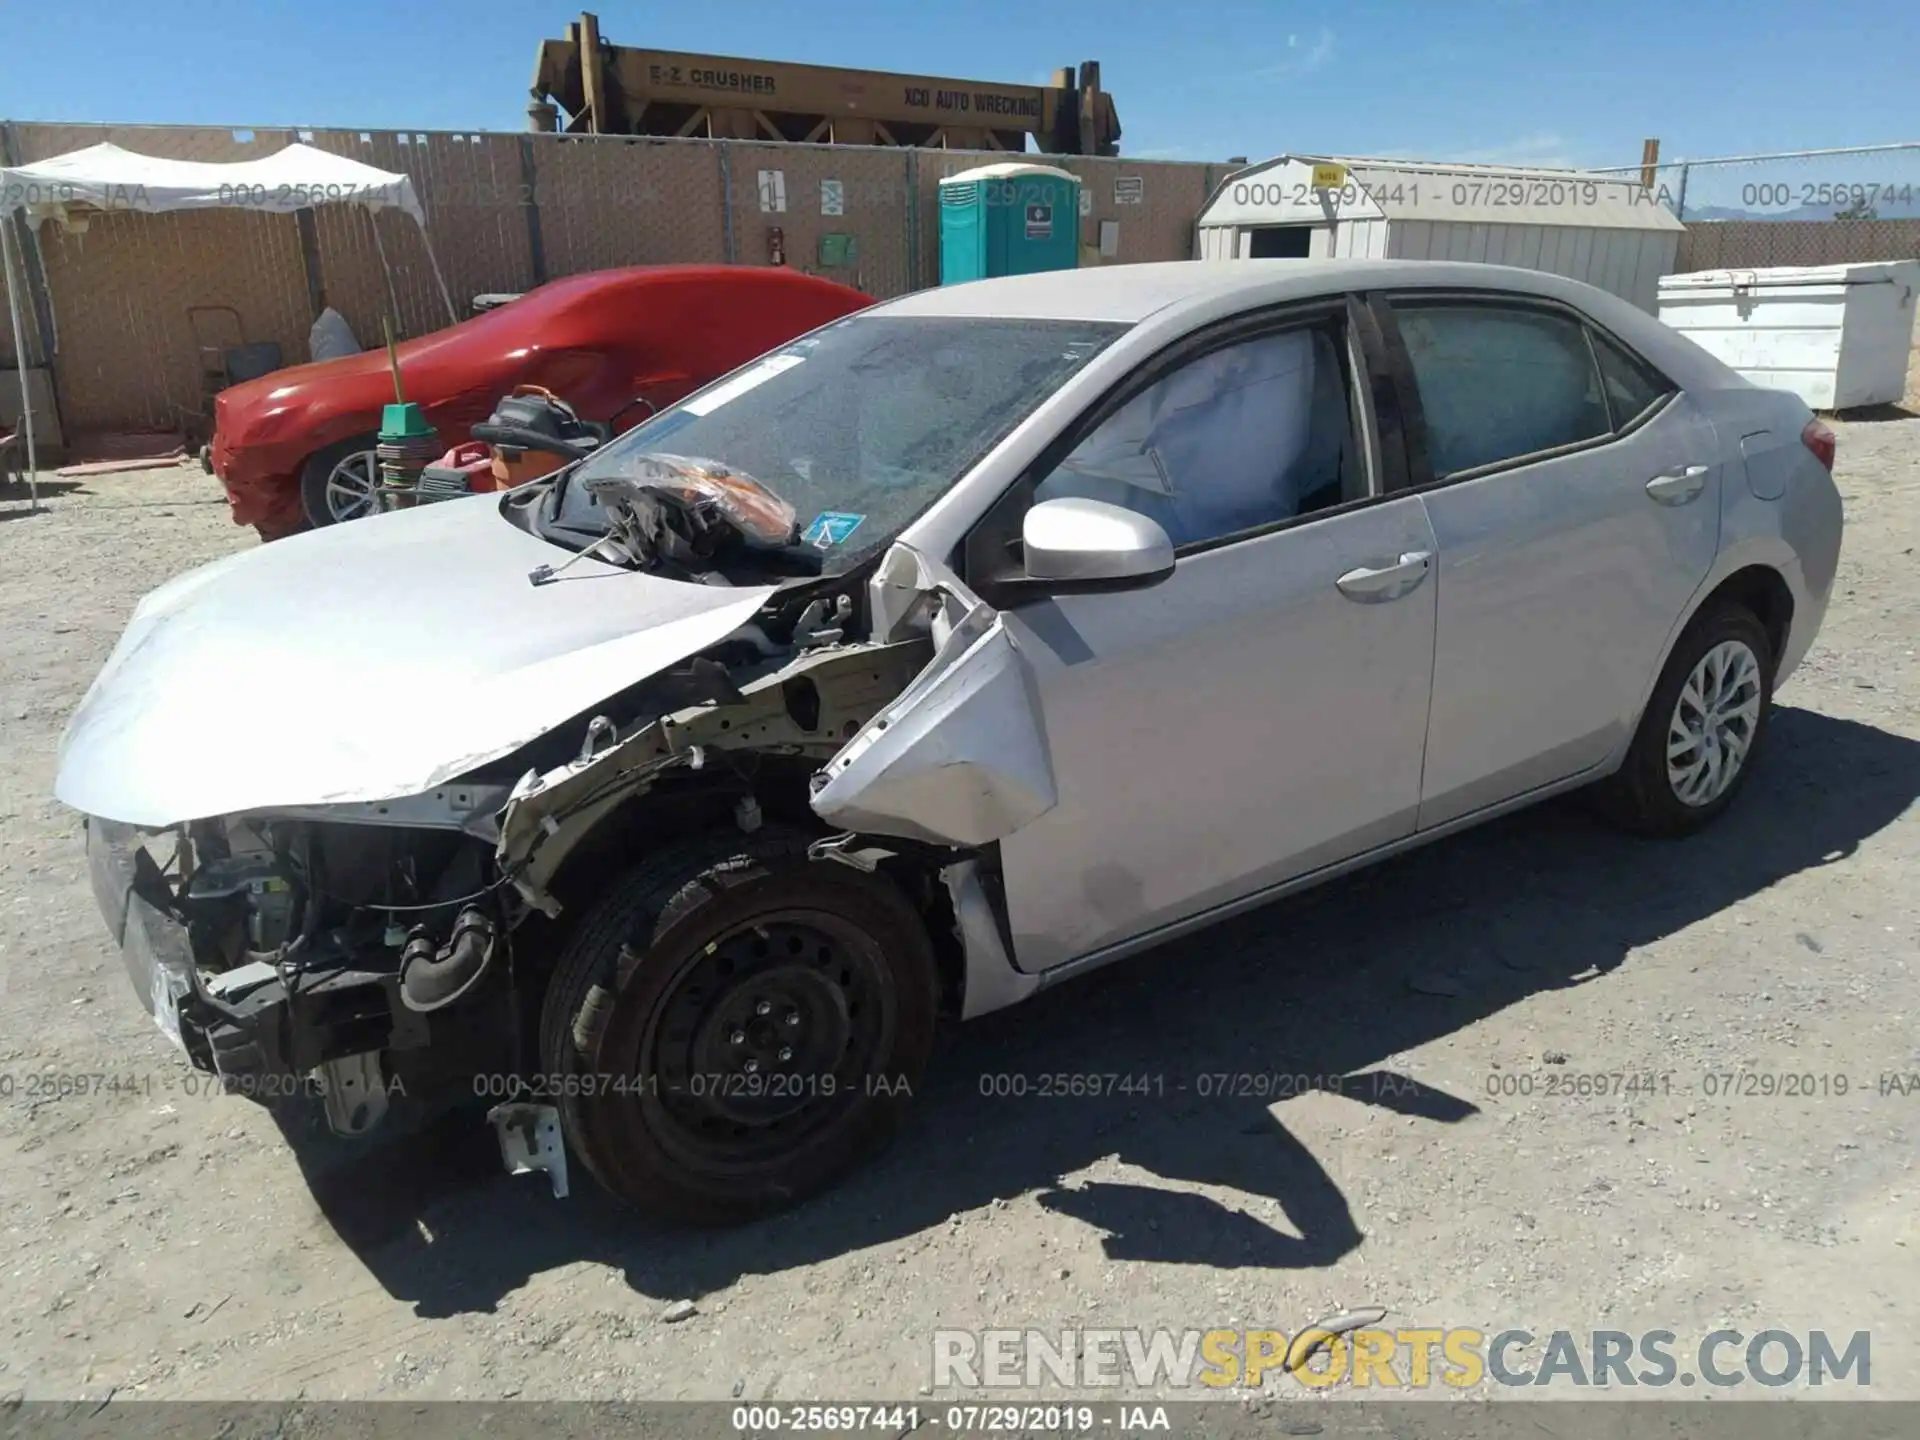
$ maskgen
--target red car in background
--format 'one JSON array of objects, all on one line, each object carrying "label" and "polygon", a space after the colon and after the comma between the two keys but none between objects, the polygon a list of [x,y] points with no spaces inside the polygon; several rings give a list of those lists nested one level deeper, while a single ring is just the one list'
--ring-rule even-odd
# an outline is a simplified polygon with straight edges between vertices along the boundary
[{"label": "red car in background", "polygon": [[[873,303],[870,296],[830,281],[778,267],[690,265],[637,267],[588,273],[553,281],[479,316],[398,346],[402,385],[449,447],[460,441],[518,384],[540,385],[567,401],[582,419],[629,426],[776,345]],[[254,525],[266,540],[369,513],[377,478],[373,449],[383,406],[393,400],[393,379],[384,347],[358,354],[278,371],[217,394],[211,464],[225,486],[235,524]]]}]

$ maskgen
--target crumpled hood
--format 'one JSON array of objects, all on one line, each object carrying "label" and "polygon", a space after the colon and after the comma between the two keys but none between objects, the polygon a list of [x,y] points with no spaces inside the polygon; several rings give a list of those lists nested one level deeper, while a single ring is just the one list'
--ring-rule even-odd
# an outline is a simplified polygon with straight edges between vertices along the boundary
[{"label": "crumpled hood", "polygon": [[571,557],[506,521],[495,496],[477,496],[334,526],[241,552],[185,574],[145,596],[61,741],[56,796],[84,813],[141,826],[159,826],[250,809],[388,799],[424,791],[509,752],[607,696],[715,643],[752,618],[773,587],[734,588],[678,582],[586,560],[537,589],[527,572]]}]

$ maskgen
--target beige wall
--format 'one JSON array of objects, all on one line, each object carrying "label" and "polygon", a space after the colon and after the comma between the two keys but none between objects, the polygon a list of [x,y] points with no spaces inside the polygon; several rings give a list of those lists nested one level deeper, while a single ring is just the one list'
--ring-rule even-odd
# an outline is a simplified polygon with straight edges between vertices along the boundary
[{"label": "beige wall", "polygon": [[[938,282],[938,179],[1006,154],[553,135],[56,125],[8,124],[14,162],[30,163],[108,140],[144,154],[221,162],[255,157],[298,139],[411,177],[427,210],[435,248],[458,306],[480,292],[525,290],[537,283],[536,238],[547,278],[618,265],[672,262],[766,264],[770,228],[783,231],[787,264],[837,278],[883,299]],[[199,364],[189,306],[232,306],[246,339],[278,341],[289,364],[303,360],[311,315],[297,220],[288,216],[221,211],[160,215],[97,214],[83,235],[44,225],[37,236],[59,342],[55,376],[68,432],[171,425],[200,406]],[[392,309],[403,337],[439,327],[445,314],[419,232],[403,215],[324,206],[313,217],[322,284],[365,344],[379,343],[381,316]],[[1102,220],[1118,222],[1116,263],[1191,258],[1196,216],[1225,165],[1059,156],[1032,157],[1079,173],[1090,205],[1080,227],[1083,246],[1097,245]],[[1908,258],[1920,255],[1920,221],[1698,223],[1682,237],[1675,267],[1687,269]],[[831,270],[819,265],[823,235],[850,234],[855,251],[851,265]],[[785,210],[762,210],[760,171],[780,172]],[[838,182],[842,214],[823,214],[823,182]],[[33,307],[22,301],[30,351],[39,352]],[[393,271],[390,307],[374,227]],[[0,357],[12,360],[11,335],[0,325]]]},{"label": "beige wall", "polygon": [[[214,161],[250,159],[297,140],[410,176],[427,212],[434,246],[457,306],[484,292],[521,291],[536,285],[535,234],[547,277],[642,263],[767,263],[770,228],[782,230],[787,263],[887,298],[938,282],[938,178],[1006,154],[529,134],[473,134],[12,124],[8,128],[16,164],[46,159],[106,140],[151,156]],[[200,406],[200,366],[188,307],[230,306],[247,341],[275,340],[289,364],[303,362],[311,315],[298,224],[290,215],[214,211],[156,215],[96,214],[83,235],[47,223],[37,232],[58,339],[55,376],[68,432],[171,426]],[[422,334],[446,322],[419,230],[403,215],[337,205],[312,212],[322,284],[365,346],[380,343],[382,314],[396,313],[400,336]],[[1097,244],[1101,219],[1119,221],[1117,262],[1190,258],[1194,218],[1224,166],[1073,157],[1033,157],[1080,173],[1091,198],[1082,243]],[[853,263],[829,270],[820,264],[822,236],[851,235]],[[785,210],[762,210],[761,171],[780,172]],[[823,182],[837,182],[841,215],[823,214]],[[1116,201],[1115,179],[1138,180],[1138,204]],[[375,225],[392,273],[391,307],[375,241]],[[34,317],[22,298],[31,349]],[[11,359],[11,338],[0,338],[0,354]]]}]

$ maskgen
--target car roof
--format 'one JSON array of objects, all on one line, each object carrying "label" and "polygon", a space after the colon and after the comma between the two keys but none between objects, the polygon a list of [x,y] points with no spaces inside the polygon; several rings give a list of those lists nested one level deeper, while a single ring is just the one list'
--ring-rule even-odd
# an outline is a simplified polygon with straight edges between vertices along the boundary
[{"label": "car roof", "polygon": [[869,308],[852,319],[878,315],[1109,322],[1135,326],[1152,317],[1156,329],[1174,332],[1244,310],[1350,291],[1407,289],[1478,290],[1543,297],[1571,304],[1624,340],[1685,388],[1696,390],[1747,386],[1736,373],[1629,301],[1579,281],[1531,269],[1469,262],[1361,259],[1248,259],[1121,264],[994,278],[922,290]]},{"label": "car roof", "polygon": [[1235,298],[1250,306],[1355,289],[1439,284],[1564,296],[1568,282],[1527,269],[1456,262],[1343,259],[1249,259],[1155,262],[1091,267],[987,279],[923,290],[877,306],[869,314],[1095,321],[1135,323],[1170,307],[1210,307],[1210,302]]}]

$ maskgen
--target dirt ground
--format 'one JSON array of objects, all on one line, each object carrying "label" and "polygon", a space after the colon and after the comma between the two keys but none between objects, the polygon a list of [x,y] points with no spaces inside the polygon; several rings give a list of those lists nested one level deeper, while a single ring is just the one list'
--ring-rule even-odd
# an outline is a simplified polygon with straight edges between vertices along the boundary
[{"label": "dirt ground", "polygon": [[[1340,1310],[1384,1306],[1389,1326],[1673,1329],[1686,1344],[1719,1327],[1872,1332],[1872,1396],[1920,1398],[1920,1093],[1885,1092],[1879,1077],[1920,1073],[1920,559],[1920,418],[1838,424],[1848,527],[1842,570],[1819,646],[1782,696],[1764,765],[1726,824],[1681,845],[1634,842],[1596,827],[1574,803],[1548,805],[1123,965],[949,1034],[904,1142],[841,1188],[792,1213],[736,1231],[687,1235],[634,1219],[589,1189],[555,1202],[541,1177],[500,1174],[489,1135],[471,1128],[343,1163],[333,1148],[291,1145],[269,1113],[242,1100],[184,1093],[184,1065],[134,1003],[85,879],[76,818],[51,799],[58,733],[143,592],[177,571],[255,541],[229,524],[213,481],[192,468],[84,481],[31,518],[0,506],[0,1398],[912,1397],[930,1382],[933,1327],[1297,1327]],[[1271,1073],[1393,1076],[1374,1093],[1202,1100],[1193,1076]],[[1164,1097],[992,1098],[993,1077],[1052,1072],[1161,1074]],[[1548,1077],[1618,1072],[1666,1077],[1655,1092],[1547,1099]],[[1752,1095],[1709,1076],[1820,1076],[1813,1097]],[[118,1093],[49,1096],[45,1076],[132,1076]]]}]

